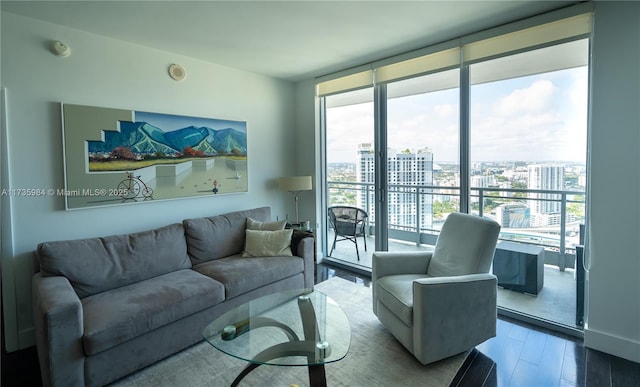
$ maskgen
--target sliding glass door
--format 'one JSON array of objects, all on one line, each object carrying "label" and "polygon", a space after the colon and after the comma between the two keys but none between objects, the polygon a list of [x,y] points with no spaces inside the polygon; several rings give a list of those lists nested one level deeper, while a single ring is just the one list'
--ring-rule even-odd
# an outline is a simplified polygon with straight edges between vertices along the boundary
[{"label": "sliding glass door", "polygon": [[[376,163],[382,158],[376,151],[374,89],[370,88],[332,95],[325,98],[327,206],[346,205],[361,208],[369,214],[366,230],[367,251],[363,251],[365,239],[357,238],[359,253],[353,243],[341,241],[334,246],[335,233],[329,226],[327,243],[330,259],[371,269],[370,252],[375,248],[378,237],[378,246],[386,246],[390,250],[406,250],[429,249],[434,243],[441,225],[449,212],[459,211],[460,196],[459,183],[459,69],[453,69],[390,83],[386,87],[386,98],[383,102],[387,118],[385,132],[378,135],[384,137],[387,145],[383,158],[386,177],[383,184],[376,185]],[[382,204],[387,215],[381,226],[374,216]],[[386,192],[386,198],[378,205],[375,200],[376,190]],[[376,235],[377,226],[383,227],[386,235]]]},{"label": "sliding glass door", "polygon": [[[327,207],[344,206],[360,208],[370,215],[365,223],[365,236],[356,238],[358,245],[335,233],[333,227],[327,227],[326,240],[328,258],[350,265],[357,265],[369,270],[371,266],[370,253],[375,247],[374,230],[374,173],[375,169],[374,146],[374,116],[373,87],[329,96],[325,98],[325,123],[327,195]],[[364,250],[365,238],[368,252]],[[328,209],[324,209],[325,215]]]},{"label": "sliding glass door", "polygon": [[[587,103],[588,89],[588,40],[584,39],[477,63],[470,66],[470,158],[471,212],[498,219],[502,226],[498,254],[524,243],[543,251],[541,267],[533,267],[529,278],[515,279],[524,269],[518,268],[518,273],[499,272],[499,283],[506,289],[499,292],[498,303],[501,307],[570,326],[576,325],[576,268],[576,246],[580,244],[580,228],[585,222],[584,194],[586,181]],[[515,290],[526,291],[530,295],[518,294]],[[532,295],[537,297],[536,302],[530,301]]]},{"label": "sliding glass door", "polygon": [[386,184],[389,239],[397,244],[417,248],[423,245],[433,245],[439,229],[448,213],[460,211],[459,170],[459,69],[452,69],[386,84],[387,123],[386,128],[387,146],[387,177]]}]

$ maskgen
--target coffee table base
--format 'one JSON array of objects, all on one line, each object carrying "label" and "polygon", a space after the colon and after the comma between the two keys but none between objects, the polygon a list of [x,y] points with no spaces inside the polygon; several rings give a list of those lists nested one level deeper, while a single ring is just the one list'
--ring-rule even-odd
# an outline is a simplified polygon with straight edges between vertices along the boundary
[{"label": "coffee table base", "polygon": [[[254,357],[251,362],[236,378],[230,386],[235,387],[248,374],[259,366],[271,360],[282,357],[293,356],[306,356],[311,364],[319,359],[326,357],[331,351],[329,344],[325,342],[320,342],[316,341],[318,331],[315,313],[313,306],[308,297],[302,296],[298,298],[298,305],[303,325],[305,340],[299,340],[296,334],[283,324],[268,318],[254,319],[256,327],[273,326],[282,329],[287,335],[290,341],[278,344],[266,349]],[[326,387],[326,376],[324,364],[307,365],[311,387]]]}]

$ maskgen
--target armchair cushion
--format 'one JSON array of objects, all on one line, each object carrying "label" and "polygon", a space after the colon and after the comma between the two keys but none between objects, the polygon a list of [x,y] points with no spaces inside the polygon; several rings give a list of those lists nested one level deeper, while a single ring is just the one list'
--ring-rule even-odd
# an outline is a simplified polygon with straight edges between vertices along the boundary
[{"label": "armchair cushion", "polygon": [[378,301],[393,313],[397,317],[408,326],[413,326],[413,281],[419,279],[424,278],[425,274],[407,274],[403,275],[395,275],[383,277],[376,281],[376,286]]}]

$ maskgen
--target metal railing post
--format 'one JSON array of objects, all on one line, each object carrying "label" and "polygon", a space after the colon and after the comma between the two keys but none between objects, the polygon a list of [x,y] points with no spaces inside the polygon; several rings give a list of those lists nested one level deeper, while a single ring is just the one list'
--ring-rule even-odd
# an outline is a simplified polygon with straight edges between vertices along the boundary
[{"label": "metal railing post", "polygon": [[416,246],[419,246],[421,241],[420,234],[420,220],[421,212],[420,207],[421,209],[420,203],[421,205],[420,194],[420,188],[416,187],[415,193],[416,201],[415,199],[416,205],[416,221],[415,225],[416,231]]},{"label": "metal railing post", "polygon": [[565,250],[566,244],[565,240],[566,236],[566,220],[567,202],[566,204],[567,197],[566,193],[561,193],[561,208],[560,231],[560,236],[559,259],[559,267],[560,271],[565,271],[567,265],[566,260],[566,252]]}]

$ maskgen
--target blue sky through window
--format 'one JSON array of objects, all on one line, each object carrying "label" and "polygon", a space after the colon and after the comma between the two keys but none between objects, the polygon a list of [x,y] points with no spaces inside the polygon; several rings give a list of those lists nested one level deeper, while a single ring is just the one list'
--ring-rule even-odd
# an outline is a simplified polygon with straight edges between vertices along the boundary
[{"label": "blue sky through window", "polygon": [[[586,158],[587,114],[587,66],[474,85],[471,89],[471,137],[472,161],[563,161],[584,163]],[[434,162],[458,162],[458,143],[459,95],[458,88],[390,99],[388,105],[388,146],[399,150],[430,147],[434,154]],[[327,110],[327,150],[328,162],[355,162],[358,143],[373,143],[373,102],[332,108]]]}]

